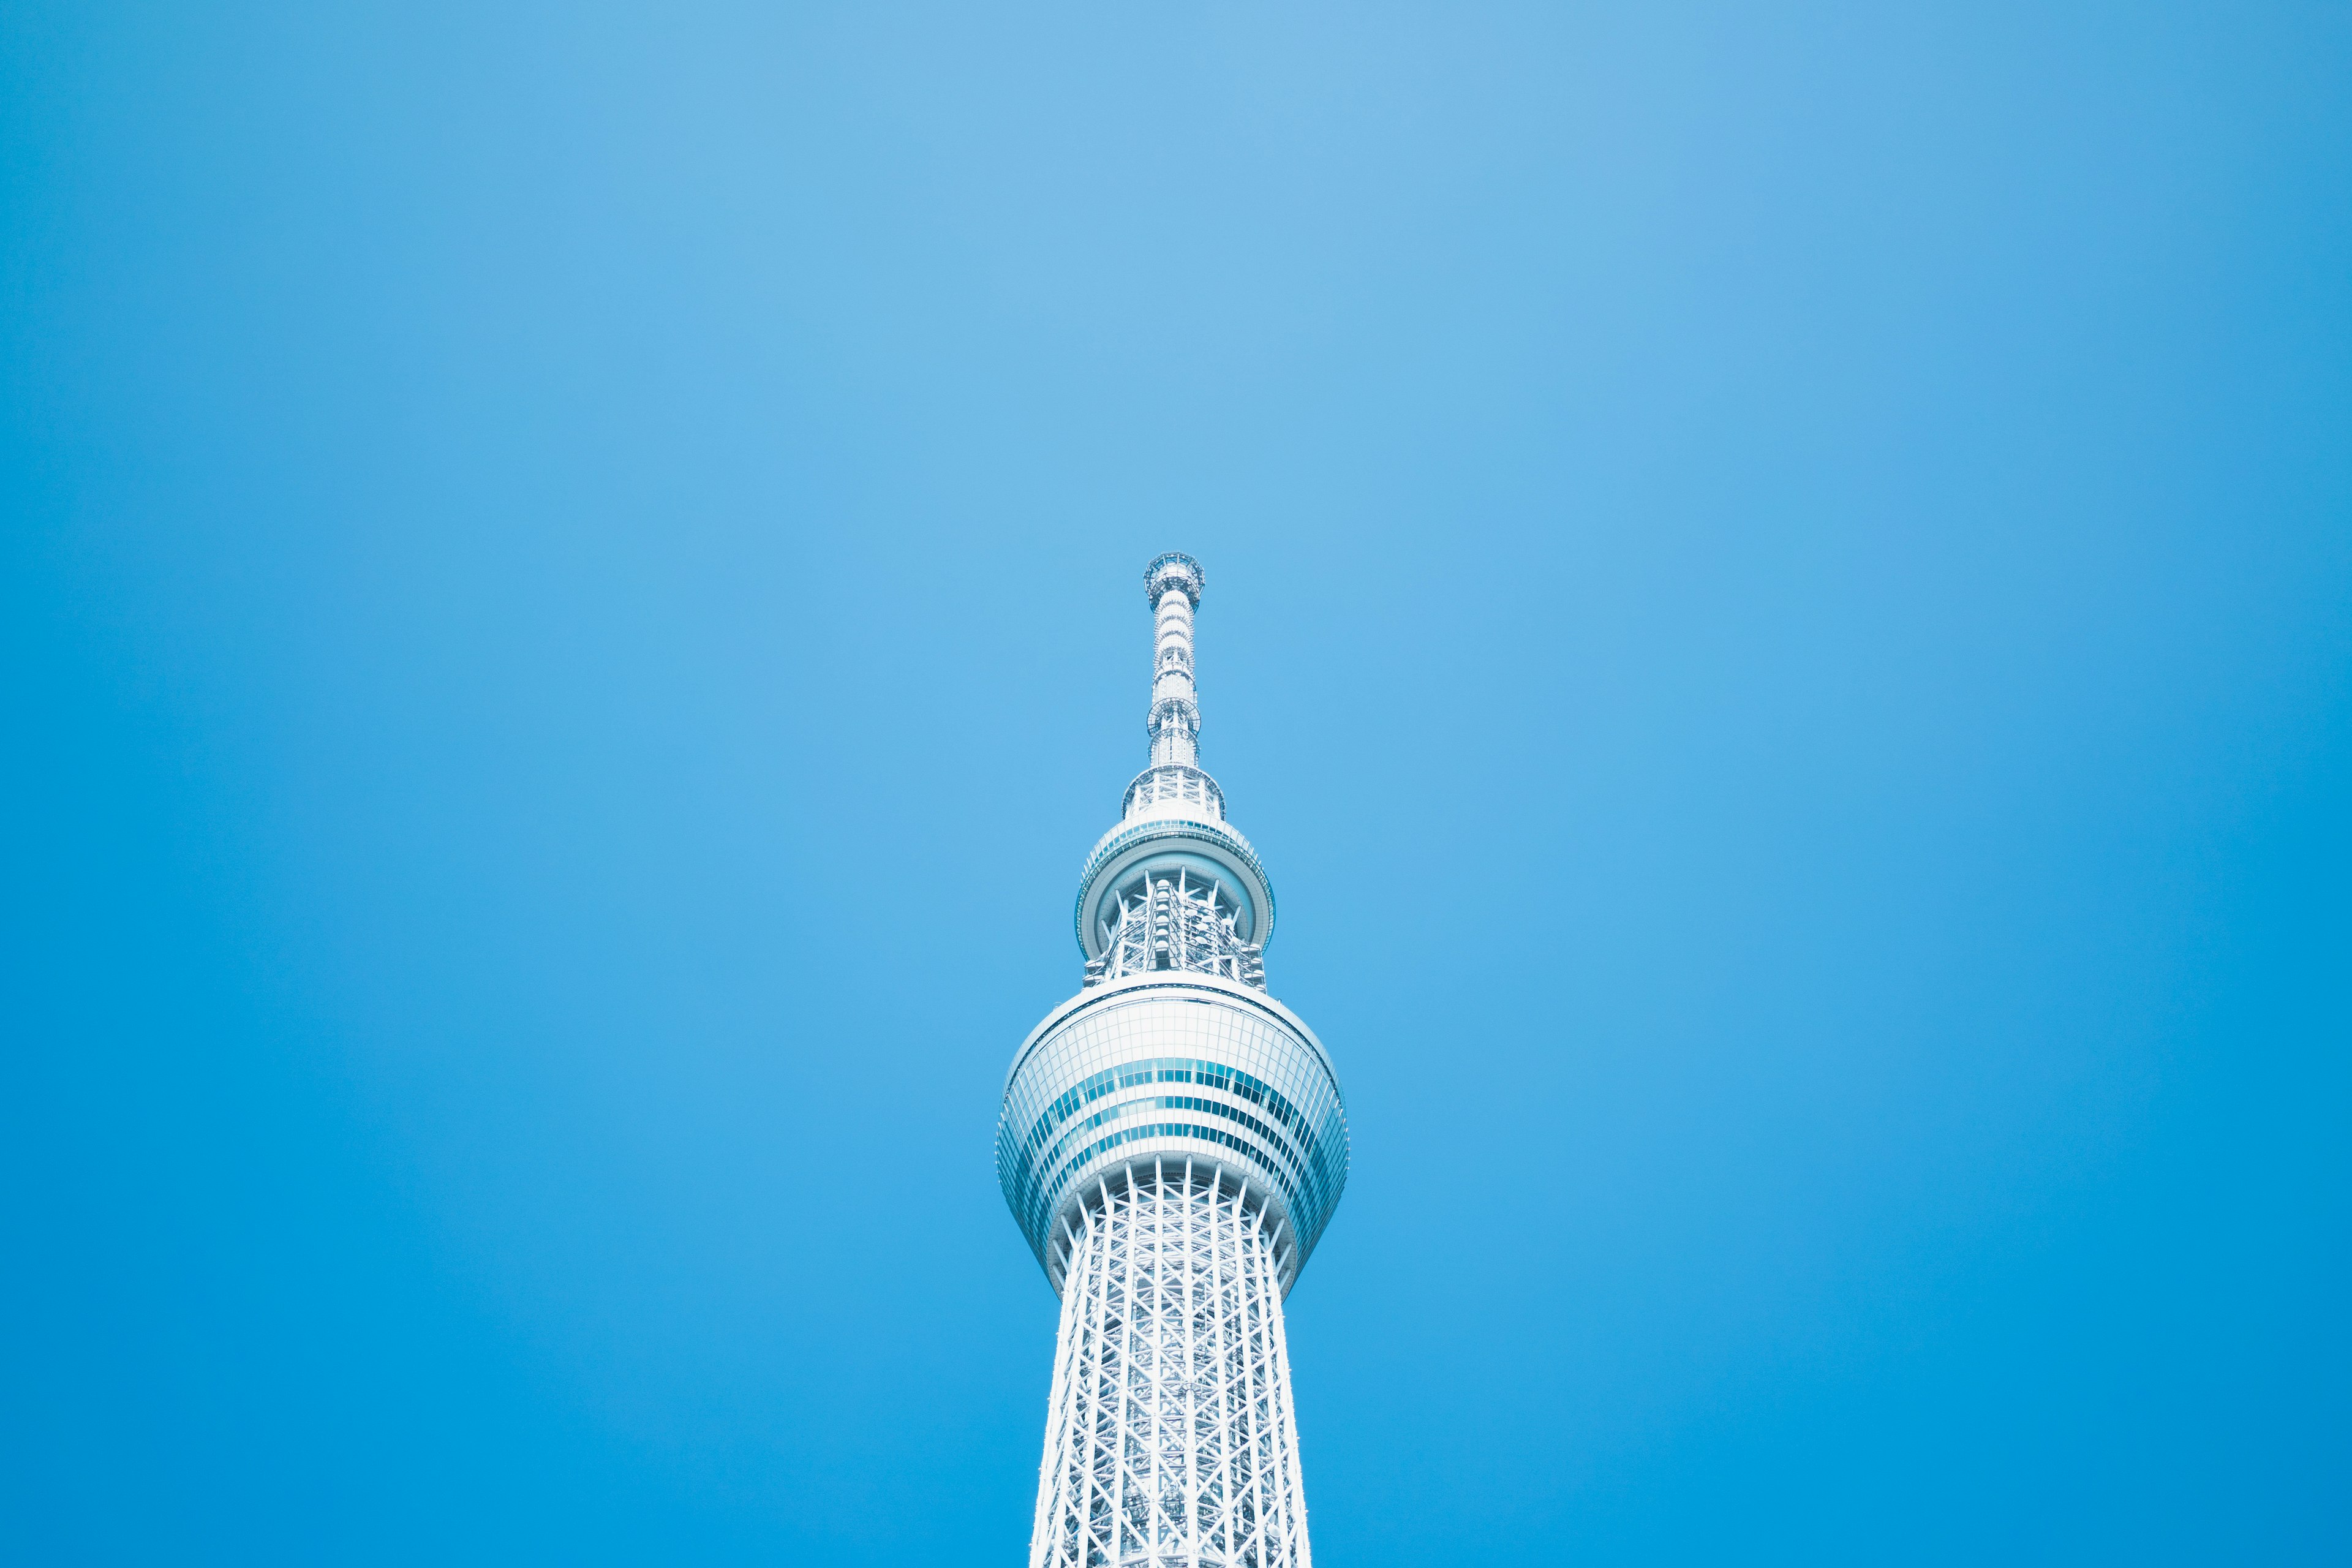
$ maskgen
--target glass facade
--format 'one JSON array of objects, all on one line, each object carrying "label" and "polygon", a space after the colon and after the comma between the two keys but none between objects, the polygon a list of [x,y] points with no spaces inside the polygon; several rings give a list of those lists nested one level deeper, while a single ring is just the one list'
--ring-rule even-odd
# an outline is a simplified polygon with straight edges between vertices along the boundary
[{"label": "glass facade", "polygon": [[1058,1217],[1106,1173],[1156,1157],[1192,1158],[1223,1168],[1256,1187],[1287,1222],[1284,1279],[1293,1279],[1327,1224],[1345,1183],[1349,1154],[1344,1104],[1327,1057],[1304,1026],[1256,993],[1172,978],[1105,986],[1062,1010],[1025,1047],[1009,1077],[998,1131],[998,1172],[1006,1199],[1050,1277],[1059,1285]]}]

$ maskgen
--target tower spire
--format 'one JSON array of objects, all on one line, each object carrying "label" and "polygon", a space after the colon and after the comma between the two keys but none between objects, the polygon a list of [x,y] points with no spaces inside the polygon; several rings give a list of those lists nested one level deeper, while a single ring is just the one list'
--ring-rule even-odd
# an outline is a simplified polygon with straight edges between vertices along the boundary
[{"label": "tower spire", "polygon": [[1204,584],[1204,574],[1197,561],[1179,552],[1158,555],[1146,568],[1147,598],[1155,610],[1155,654],[1151,700],[1147,726],[1150,741],[1150,765],[1197,767],[1200,722],[1193,660],[1193,618]]}]

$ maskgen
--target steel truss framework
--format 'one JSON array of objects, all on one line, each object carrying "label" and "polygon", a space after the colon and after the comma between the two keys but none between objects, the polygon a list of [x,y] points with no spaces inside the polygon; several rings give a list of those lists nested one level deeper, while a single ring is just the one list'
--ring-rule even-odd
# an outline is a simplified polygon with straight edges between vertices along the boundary
[{"label": "steel truss framework", "polygon": [[1235,930],[1236,907],[1231,895],[1218,881],[1203,882],[1180,868],[1172,879],[1166,875],[1139,879],[1117,894],[1117,915],[1103,921],[1104,955],[1087,964],[1085,984],[1090,986],[1143,973],[1171,970],[1210,973],[1265,989],[1262,946],[1242,941]]},{"label": "steel truss framework", "polygon": [[1281,1222],[1268,1231],[1262,1210],[1222,1169],[1161,1159],[1097,1184],[1097,1200],[1062,1238],[1070,1250],[1031,1558],[1032,1568],[1311,1568],[1276,1267]]}]

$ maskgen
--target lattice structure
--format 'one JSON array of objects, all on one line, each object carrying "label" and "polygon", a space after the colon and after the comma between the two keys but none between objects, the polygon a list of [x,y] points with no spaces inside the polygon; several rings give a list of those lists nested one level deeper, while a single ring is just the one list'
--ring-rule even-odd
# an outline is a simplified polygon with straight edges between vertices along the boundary
[{"label": "lattice structure", "polygon": [[1224,805],[1222,789],[1212,776],[1195,765],[1173,765],[1147,767],[1129,785],[1121,805],[1122,818],[1160,805],[1190,805],[1206,811],[1213,819],[1223,819]]},{"label": "lattice structure", "polygon": [[1038,1568],[1311,1568],[1276,1268],[1281,1232],[1220,1167],[1160,1159],[1097,1183],[1097,1200],[1064,1235],[1070,1252],[1031,1563]]},{"label": "lattice structure", "polygon": [[1242,939],[1235,929],[1239,906],[1220,879],[1199,880],[1187,867],[1178,866],[1171,876],[1142,877],[1116,894],[1116,910],[1102,920],[1104,954],[1087,963],[1085,984],[1090,985],[1158,970],[1215,974],[1264,989],[1263,949]]}]

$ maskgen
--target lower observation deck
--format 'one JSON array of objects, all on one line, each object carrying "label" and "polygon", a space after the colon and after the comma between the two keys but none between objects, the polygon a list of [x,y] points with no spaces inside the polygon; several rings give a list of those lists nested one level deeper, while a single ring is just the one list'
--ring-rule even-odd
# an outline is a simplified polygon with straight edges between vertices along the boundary
[{"label": "lower observation deck", "polygon": [[1318,1039],[1290,1010],[1254,987],[1204,974],[1161,970],[1084,991],[1050,1013],[1024,1044],[1008,1076],[997,1136],[997,1169],[1006,1199],[1057,1292],[1066,1263],[1063,1240],[1082,1210],[1133,1171],[1148,1176],[1158,1160],[1172,1178],[1189,1161],[1197,1177],[1218,1172],[1264,1214],[1268,1232],[1281,1225],[1279,1275],[1286,1292],[1322,1233],[1344,1187],[1349,1158],[1346,1118],[1335,1072]]}]

